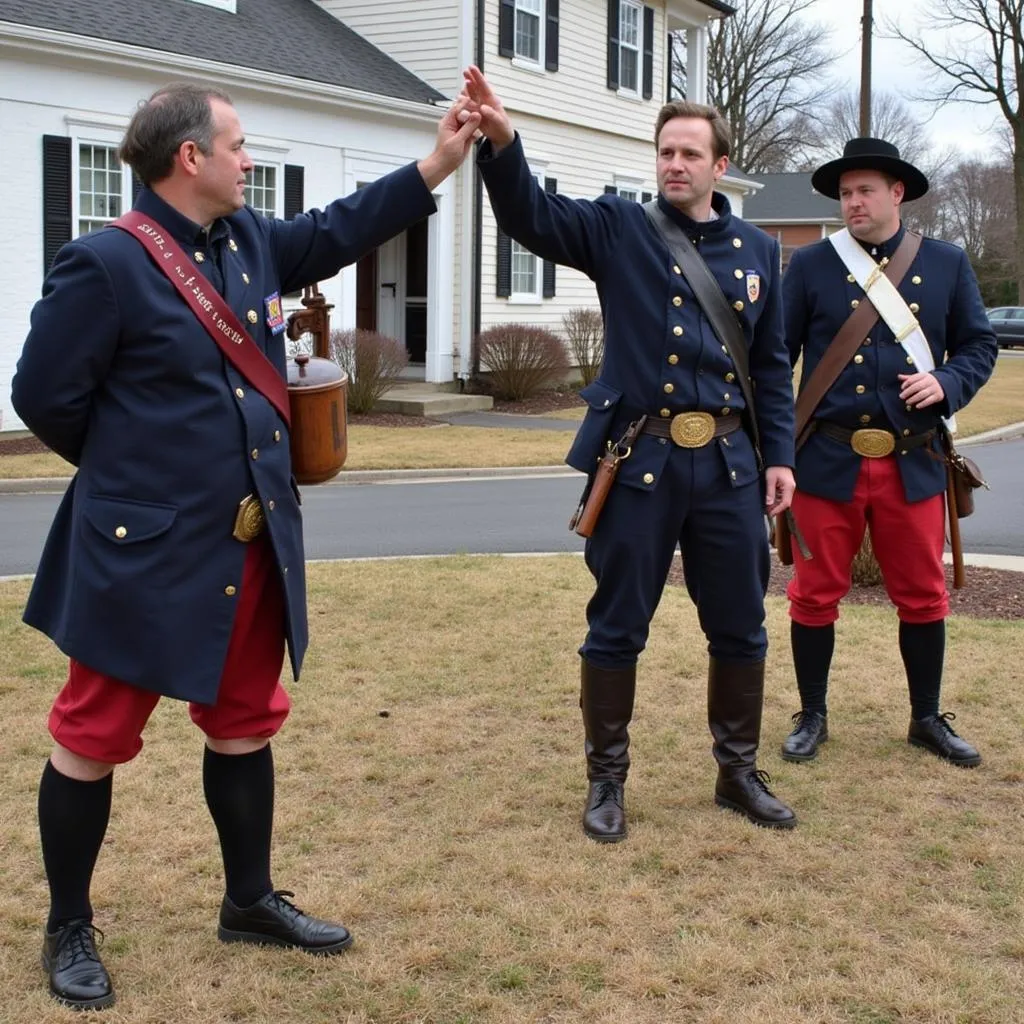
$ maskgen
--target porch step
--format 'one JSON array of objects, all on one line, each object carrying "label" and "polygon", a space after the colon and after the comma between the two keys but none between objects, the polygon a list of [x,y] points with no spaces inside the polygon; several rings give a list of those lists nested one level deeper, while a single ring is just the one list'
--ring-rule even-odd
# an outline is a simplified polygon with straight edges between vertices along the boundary
[{"label": "porch step", "polygon": [[374,405],[374,411],[414,416],[443,416],[451,414],[488,410],[494,406],[492,396],[455,393],[433,389],[430,385],[419,385],[401,384],[387,390]]}]

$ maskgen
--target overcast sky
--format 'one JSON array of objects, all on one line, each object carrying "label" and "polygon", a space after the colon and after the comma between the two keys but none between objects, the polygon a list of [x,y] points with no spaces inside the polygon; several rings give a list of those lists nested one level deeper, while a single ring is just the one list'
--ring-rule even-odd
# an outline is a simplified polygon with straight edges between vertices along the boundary
[{"label": "overcast sky", "polygon": [[[903,43],[879,38],[883,19],[895,16],[906,31],[921,26],[921,12],[927,8],[928,0],[873,0],[873,13],[875,28],[872,52],[872,90],[896,93],[911,107],[918,119],[925,122],[925,129],[934,145],[940,148],[954,145],[968,153],[986,157],[993,150],[992,125],[1004,123],[996,105],[982,107],[964,104],[950,104],[936,110],[934,106],[911,102],[910,95],[928,89],[927,71],[914,61],[913,51]],[[829,26],[832,30],[831,44],[834,49],[843,53],[835,68],[835,77],[843,82],[845,87],[859,89],[861,62],[861,20],[864,0],[816,0],[803,16],[808,20]],[[970,41],[970,32],[959,32],[948,40],[959,46]],[[939,33],[926,30],[925,41],[932,46],[943,39]],[[935,116],[925,121],[933,111]]]}]

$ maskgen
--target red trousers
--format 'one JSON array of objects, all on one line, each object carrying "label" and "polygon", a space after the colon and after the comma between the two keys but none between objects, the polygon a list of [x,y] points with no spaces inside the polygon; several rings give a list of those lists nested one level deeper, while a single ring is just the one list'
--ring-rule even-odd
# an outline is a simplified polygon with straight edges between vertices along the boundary
[{"label": "red trousers", "polygon": [[881,569],[888,596],[897,608],[900,621],[918,624],[941,620],[948,615],[949,601],[943,564],[945,513],[943,494],[911,504],[905,498],[895,455],[879,459],[863,458],[852,501],[833,501],[797,492],[792,505],[793,516],[813,558],[804,560],[795,541],[793,547],[795,574],[787,589],[791,619],[805,626],[823,626],[837,621],[839,603],[851,587],[851,564],[862,542],[866,526],[870,525],[872,547]]},{"label": "red trousers", "polygon": [[[291,702],[279,679],[284,657],[284,602],[275,559],[266,533],[248,545],[235,618],[215,705],[189,703],[190,717],[207,736],[217,739],[269,738],[278,731],[289,713]],[[55,741],[77,755],[113,765],[133,760],[143,747],[142,732],[161,695],[124,683],[71,659],[68,680],[56,699],[49,715],[48,727]]]}]

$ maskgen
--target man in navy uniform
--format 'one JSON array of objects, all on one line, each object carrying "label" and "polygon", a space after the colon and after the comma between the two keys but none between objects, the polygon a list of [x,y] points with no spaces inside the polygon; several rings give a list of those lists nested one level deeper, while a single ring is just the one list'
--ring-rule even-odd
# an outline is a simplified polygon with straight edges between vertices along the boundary
[{"label": "man in navy uniform", "polygon": [[[911,709],[908,742],[962,767],[980,764],[981,755],[950,726],[953,713],[939,713],[948,602],[943,563],[946,472],[942,455],[943,421],[969,402],[993,371],[998,348],[966,253],[952,244],[925,237],[891,299],[896,310],[880,317],[814,410],[810,435],[797,454],[797,491],[791,512],[811,557],[807,560],[794,544],[794,577],[789,587],[792,650],[801,706],[781,754],[789,761],[811,761],[828,735],[827,689],[839,603],[851,586],[851,565],[870,521],[871,543],[899,619],[899,646],[908,681]],[[848,141],[842,158],[825,163],[811,178],[817,192],[840,201],[846,231],[795,252],[783,282],[786,333],[793,364],[802,355],[802,389],[842,325],[866,296],[855,269],[859,264],[871,272],[863,283],[871,290],[906,237],[900,204],[920,197],[929,189],[925,176],[882,139],[861,138]],[[899,340],[886,319],[906,315],[908,327],[920,326]]]},{"label": "man in navy uniform", "polygon": [[[612,195],[588,202],[544,193],[530,173],[519,137],[479,69],[467,70],[466,92],[482,116],[483,145],[477,159],[500,227],[536,255],[584,271],[596,283],[604,315],[605,355],[599,378],[581,392],[589,407],[566,462],[591,475],[608,442],[620,438],[628,424],[647,415],[643,431],[624,463],[585,550],[597,587],[587,609],[589,630],[582,646],[581,696],[589,788],[583,818],[584,831],[596,841],[613,842],[625,838],[624,790],[638,660],[677,548],[681,547],[685,579],[709,645],[708,713],[718,771],[714,800],[763,826],[789,828],[797,821],[792,811],[772,794],[755,760],[759,741],[767,644],[763,604],[769,569],[764,515],[788,508],[793,488],[793,404],[790,369],[782,333],[779,244],[732,215],[727,198],[713,188],[728,166],[729,128],[713,108],[683,103],[668,104],[660,111],[655,134],[660,209],[691,238],[726,296],[741,327],[757,396],[756,416],[766,469],[762,475],[751,438],[741,426],[745,406],[735,367],[677,264],[640,205]],[[712,424],[695,447],[687,430],[672,430],[673,422]]]},{"label": "man in navy uniform", "polygon": [[[49,725],[55,744],[39,789],[39,822],[51,904],[42,957],[54,997],[73,1008],[101,1008],[115,1001],[110,979],[96,952],[89,885],[109,817],[113,768],[139,753],[143,728],[161,694],[190,702],[191,717],[205,733],[203,789],[220,838],[226,885],[218,932],[221,940],[292,946],[323,955],[340,952],[352,942],[346,928],[303,914],[270,880],[274,777],[270,741],[290,711],[280,680],[286,640],[296,679],[308,641],[299,495],[292,477],[287,424],[270,400],[225,357],[187,304],[138,242],[117,227],[105,227],[65,245],[47,275],[13,384],[13,405],[35,434],[78,469],[52,525],[24,619],[49,635],[70,658],[69,678],[51,710]],[[436,209],[430,192],[462,162],[471,144],[475,115],[460,126],[454,106],[440,121],[434,152],[345,198],[286,222],[263,218],[244,205],[245,177],[251,168],[237,114],[224,92],[186,84],[161,88],[133,114],[120,153],[144,184],[134,208],[183,249],[183,263],[236,314],[283,387],[285,352],[279,296],[328,277]],[[242,498],[263,512],[235,523]]]}]

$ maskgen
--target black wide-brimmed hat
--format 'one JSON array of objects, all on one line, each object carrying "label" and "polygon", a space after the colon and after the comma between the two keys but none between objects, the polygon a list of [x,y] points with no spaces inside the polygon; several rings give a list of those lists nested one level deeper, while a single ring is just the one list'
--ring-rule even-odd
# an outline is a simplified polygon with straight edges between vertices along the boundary
[{"label": "black wide-brimmed hat", "polygon": [[929,183],[925,175],[910,163],[901,159],[897,146],[880,139],[867,137],[853,138],[845,144],[842,158],[831,161],[818,168],[812,175],[812,187],[820,193],[835,200],[839,199],[839,182],[842,174],[854,170],[875,170],[888,174],[902,182],[905,187],[904,201],[911,201],[921,197],[928,191]]}]

